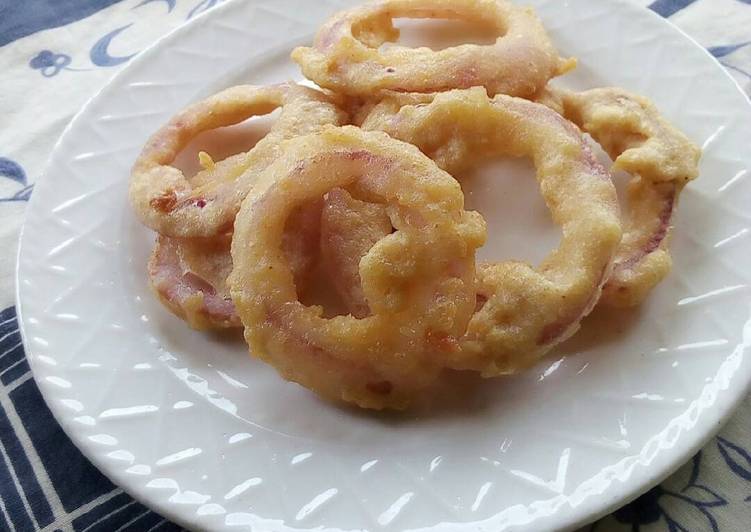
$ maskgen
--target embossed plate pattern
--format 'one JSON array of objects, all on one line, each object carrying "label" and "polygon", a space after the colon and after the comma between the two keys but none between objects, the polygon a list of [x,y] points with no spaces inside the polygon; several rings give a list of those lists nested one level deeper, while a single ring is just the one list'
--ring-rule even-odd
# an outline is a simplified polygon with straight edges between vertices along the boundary
[{"label": "embossed plate pattern", "polygon": [[126,203],[128,169],[148,135],[182,106],[211,91],[241,80],[262,83],[300,75],[286,57],[292,46],[309,41],[316,27],[331,13],[353,1],[268,0],[228,3],[175,32],[133,61],[72,122],[55,149],[30,204],[19,253],[18,302],[26,347],[39,387],[63,428],[99,468],[133,495],[178,522],[194,528],[276,530],[534,530],[571,527],[602,514],[655,483],[687,459],[724,421],[746,390],[751,376],[748,348],[751,343],[749,226],[751,107],[732,81],[701,48],[650,12],[619,2],[533,0],[559,49],[580,58],[580,68],[564,83],[582,88],[613,83],[645,94],[705,149],[701,176],[683,194],[674,240],[675,270],[639,312],[589,320],[582,335],[525,375],[480,385],[475,394],[438,413],[396,417],[365,414],[323,403],[247,356],[240,343],[189,331],[156,303],[146,287],[144,267],[152,236],[136,222]]}]

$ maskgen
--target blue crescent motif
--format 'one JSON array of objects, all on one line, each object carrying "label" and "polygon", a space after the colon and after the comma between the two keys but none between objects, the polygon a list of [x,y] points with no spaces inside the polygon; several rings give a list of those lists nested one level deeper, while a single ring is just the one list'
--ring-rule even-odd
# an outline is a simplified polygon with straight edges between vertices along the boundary
[{"label": "blue crescent motif", "polygon": [[93,64],[100,67],[110,67],[118,65],[128,61],[137,54],[132,54],[128,56],[111,56],[108,51],[108,47],[114,38],[133,24],[132,23],[116,29],[106,34],[96,42],[90,51],[90,58]]}]

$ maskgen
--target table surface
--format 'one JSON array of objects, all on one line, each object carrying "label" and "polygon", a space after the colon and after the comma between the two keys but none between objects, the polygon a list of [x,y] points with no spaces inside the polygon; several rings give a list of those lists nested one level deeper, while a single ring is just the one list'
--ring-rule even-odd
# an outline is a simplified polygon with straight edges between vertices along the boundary
[{"label": "table surface", "polygon": [[[0,254],[0,462],[0,530],[165,531],[181,529],[140,504],[106,479],[71,443],[49,412],[33,379],[22,347],[14,305],[14,273],[17,241],[27,201],[51,149],[62,130],[83,104],[135,55],[165,33],[218,4],[219,0],[29,0],[12,4],[0,0],[0,70],[3,74],[0,108]],[[751,400],[749,396],[720,434],[669,479],[609,516],[582,529],[593,531],[739,531],[751,528]],[[664,16],[694,38],[724,65],[747,93],[751,93],[751,0],[629,0]]]}]

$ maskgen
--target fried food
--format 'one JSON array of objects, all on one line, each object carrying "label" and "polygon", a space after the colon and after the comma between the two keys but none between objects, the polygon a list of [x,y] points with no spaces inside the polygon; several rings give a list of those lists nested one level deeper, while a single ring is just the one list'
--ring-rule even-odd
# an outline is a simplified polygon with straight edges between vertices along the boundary
[{"label": "fried food", "polygon": [[680,193],[687,183],[698,176],[698,167],[701,151],[682,133],[665,120],[653,104],[647,99],[616,87],[589,90],[577,93],[558,89],[546,89],[545,100],[595,139],[614,161],[613,169],[626,171],[633,176],[628,186],[627,197],[628,208],[624,217],[624,235],[617,253],[613,271],[603,290],[601,301],[605,304],[620,307],[639,305],[657,284],[669,273],[672,263],[668,248],[672,221]]},{"label": "fried food", "polygon": [[[561,58],[551,43],[540,21],[530,8],[517,7],[505,0],[379,0],[334,15],[317,33],[313,48],[301,47],[294,50],[292,56],[307,77],[323,87],[351,96],[361,96],[371,99],[384,90],[403,92],[434,92],[483,85],[490,94],[501,93],[529,97],[541,90],[550,78],[562,74],[575,66],[575,61]],[[384,48],[380,45],[398,40],[399,32],[392,24],[396,17],[456,19],[494,28],[499,36],[492,45],[465,44],[437,51],[425,47],[411,48],[396,45]]]},{"label": "fried food", "polygon": [[[581,321],[600,300],[611,306],[638,305],[671,269],[668,247],[672,218],[681,189],[698,174],[699,149],[660,116],[650,101],[617,88],[573,92],[551,88],[547,81],[573,68],[576,60],[561,58],[533,10],[502,0],[376,0],[334,15],[317,33],[312,47],[295,48],[291,57],[322,91],[293,84],[232,87],[184,109],[149,139],[132,170],[129,199],[141,222],[159,233],[148,267],[151,286],[164,305],[196,329],[242,328],[251,353],[273,366],[284,377],[328,398],[372,409],[402,409],[436,391],[455,370],[475,371],[488,378],[526,369],[578,330]],[[538,267],[516,260],[475,264],[475,251],[486,242],[486,225],[479,213],[467,211],[457,180],[485,157],[527,157],[533,162],[540,191],[562,235],[560,243]],[[280,115],[269,133],[251,149],[216,162],[204,151],[198,155],[203,169],[190,178],[173,165],[176,157],[198,134],[280,109]],[[460,20],[493,33],[494,43],[486,45],[468,43],[437,50],[399,46],[395,18]],[[597,140],[614,161],[613,168],[631,172],[627,212],[622,218],[610,174],[597,160],[581,130]]]},{"label": "fried food", "polygon": [[476,88],[429,95],[396,95],[376,106],[363,124],[363,128],[383,130],[393,137],[416,145],[442,168],[456,174],[485,157],[501,155],[532,158],[541,191],[555,223],[562,228],[562,243],[537,268],[525,263],[514,261],[481,264],[478,268],[478,308],[460,342],[461,348],[452,365],[453,369],[472,369],[488,376],[515,372],[535,362],[555,345],[569,337],[578,329],[580,320],[589,313],[598,300],[602,286],[608,277],[621,234],[616,194],[608,172],[598,163],[578,129],[555,112],[539,104],[503,95],[488,98],[483,88]]},{"label": "fried food", "polygon": [[330,191],[325,198],[321,221],[321,249],[322,263],[339,295],[350,313],[357,318],[363,318],[371,313],[362,287],[359,269],[360,260],[379,240],[392,232],[392,225],[384,205],[365,202],[353,198],[346,190],[339,188]]},{"label": "fried food", "polygon": [[[158,235],[148,266],[149,283],[162,303],[172,312],[197,330],[236,328],[243,327],[230,296],[227,279],[232,269],[232,260],[230,252],[231,233],[207,238],[182,239]],[[282,249],[290,265],[296,287],[301,290],[305,288],[312,272],[319,259],[320,222],[323,202],[317,201],[301,206],[292,213],[285,228],[282,239]]]},{"label": "fried food", "polygon": [[[257,175],[279,155],[278,145],[283,140],[313,132],[328,124],[337,125],[346,122],[346,116],[328,96],[319,91],[291,83],[263,87],[244,85],[230,88],[188,107],[174,117],[150,138],[133,167],[129,193],[131,203],[140,220],[149,227],[165,235],[175,237],[209,237],[230,231],[241,202],[252,187]],[[281,114],[269,133],[250,150],[217,162],[203,155],[204,169],[191,180],[171,164],[188,142],[201,132],[238,123],[255,116],[267,114],[281,107]]]},{"label": "fried food", "polygon": [[[300,383],[325,397],[347,401],[366,408],[403,408],[436,382],[444,362],[456,355],[459,341],[475,308],[474,250],[485,242],[485,223],[478,213],[463,211],[464,198],[458,183],[415,148],[379,132],[368,132],[349,126],[341,128],[328,127],[317,133],[285,142],[280,157],[265,170],[257,185],[243,203],[236,220],[232,246],[233,270],[229,279],[232,297],[245,327],[245,336],[252,353],[273,365],[285,378]],[[342,187],[358,200],[383,204],[395,231],[378,240],[359,261],[359,274],[371,314],[361,320],[350,315],[325,318],[321,307],[307,307],[299,302],[289,264],[281,251],[281,235],[291,210]]]},{"label": "fried food", "polygon": [[230,251],[231,236],[223,235],[208,239],[177,239],[159,235],[148,265],[149,283],[159,299],[169,310],[189,324],[192,328],[200,330],[241,327],[240,321],[230,297],[226,280],[232,268]]}]

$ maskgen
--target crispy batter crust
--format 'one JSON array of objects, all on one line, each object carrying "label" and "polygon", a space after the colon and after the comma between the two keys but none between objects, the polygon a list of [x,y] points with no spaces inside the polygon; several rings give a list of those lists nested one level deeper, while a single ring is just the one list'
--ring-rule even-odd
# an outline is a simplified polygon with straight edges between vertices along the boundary
[{"label": "crispy batter crust", "polygon": [[453,368],[479,370],[486,376],[515,372],[533,363],[557,344],[578,330],[580,320],[591,311],[609,274],[615,252],[621,237],[617,200],[609,173],[597,162],[577,127],[543,105],[504,95],[489,98],[481,88],[430,95],[393,95],[377,105],[363,123],[364,129],[380,129],[394,137],[416,145],[442,168],[456,174],[485,157],[496,155],[529,156],[535,165],[540,189],[556,224],[562,228],[562,242],[538,268],[516,261],[483,264],[478,267],[478,308],[460,341],[461,349],[453,364]]},{"label": "crispy batter crust", "polygon": [[[350,126],[342,128],[326,128],[321,132],[285,142],[281,156],[263,173],[257,186],[245,200],[236,220],[232,246],[233,270],[229,280],[232,296],[245,327],[245,337],[253,353],[276,367],[285,378],[300,383],[325,397],[351,402],[366,408],[403,408],[435,383],[443,366],[455,354],[456,340],[465,330],[475,305],[474,250],[485,242],[485,223],[477,213],[463,211],[463,196],[458,183],[415,148],[379,132],[366,132]],[[371,315],[360,320],[350,315],[325,318],[320,307],[306,307],[298,301],[289,264],[279,248],[283,229],[292,209],[338,188],[348,188],[356,196],[370,202],[382,202],[396,231],[377,241],[359,262],[359,273]]]},{"label": "crispy batter crust", "polygon": [[[324,125],[345,123],[346,116],[326,95],[319,91],[290,83],[261,87],[246,85],[232,87],[188,107],[174,117],[149,139],[132,170],[129,194],[131,203],[140,220],[149,227],[167,236],[180,237],[208,237],[230,231],[240,204],[254,183],[257,175],[279,155],[278,145],[283,140],[316,131]],[[171,164],[188,142],[201,132],[242,122],[250,117],[267,114],[280,107],[283,111],[267,136],[246,153],[237,154],[212,164],[190,180]]]},{"label": "crispy batter crust", "polygon": [[[502,93],[520,96],[531,96],[543,88],[549,79],[573,68],[575,61],[561,58],[551,43],[540,21],[530,8],[517,7],[505,0],[382,0],[337,13],[319,30],[312,47],[301,47],[293,51],[292,58],[300,65],[305,76],[322,86],[347,95],[371,97],[384,90],[403,92],[434,92],[483,85],[491,94]],[[428,49],[397,46],[381,49],[382,44],[395,41],[400,33],[393,27],[393,19],[399,17],[461,19],[495,28],[500,36],[492,45],[465,44],[438,51]]]},{"label": "crispy batter crust", "polygon": [[639,305],[657,284],[669,273],[672,263],[668,248],[673,215],[682,189],[691,180],[698,176],[698,167],[701,151],[681,132],[667,122],[649,100],[619,88],[599,88],[578,93],[548,88],[546,99],[560,102],[556,105],[565,117],[574,122],[597,141],[614,161],[613,168],[629,172],[633,177],[628,186],[627,195],[628,207],[624,217],[624,235],[616,257],[614,269],[604,288],[601,300],[604,304],[620,307]]}]

